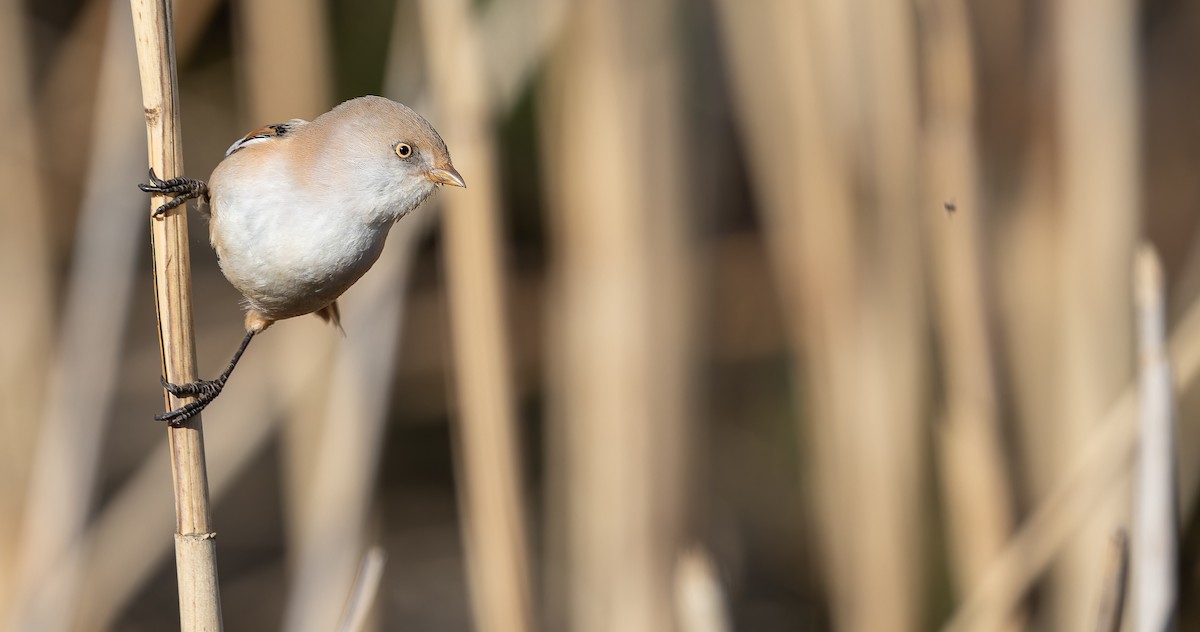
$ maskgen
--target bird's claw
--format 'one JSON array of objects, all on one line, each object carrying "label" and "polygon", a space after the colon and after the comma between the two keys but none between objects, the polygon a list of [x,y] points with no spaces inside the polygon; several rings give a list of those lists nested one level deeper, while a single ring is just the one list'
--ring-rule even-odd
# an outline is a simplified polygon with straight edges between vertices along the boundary
[{"label": "bird's claw", "polygon": [[215,380],[198,380],[194,382],[176,385],[169,382],[163,377],[160,376],[160,382],[165,390],[178,397],[194,396],[203,397],[215,397],[223,389],[225,382],[219,379]]},{"label": "bird's claw", "polygon": [[196,198],[206,195],[208,191],[207,185],[204,181],[181,177],[164,180],[159,178],[151,167],[149,171],[149,183],[139,183],[138,188],[143,192],[175,197],[158,207],[153,213],[153,217],[158,218],[168,211],[185,203],[190,199]]},{"label": "bird's claw", "polygon": [[225,380],[221,379],[213,380],[202,380],[178,385],[168,382],[164,377],[160,377],[160,381],[164,389],[176,397],[196,397],[196,400],[170,411],[155,416],[156,421],[164,421],[174,428],[182,425],[189,419],[199,413],[219,395],[225,384]]}]

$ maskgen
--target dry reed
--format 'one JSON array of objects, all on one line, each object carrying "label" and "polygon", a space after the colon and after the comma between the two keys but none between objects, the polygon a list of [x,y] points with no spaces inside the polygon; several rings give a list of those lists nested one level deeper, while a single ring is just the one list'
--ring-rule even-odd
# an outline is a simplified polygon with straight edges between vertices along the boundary
[{"label": "dry reed", "polygon": [[[935,0],[924,3],[922,41],[926,69],[926,101],[929,112],[926,130],[926,194],[922,215],[932,249],[928,268],[937,300],[934,314],[941,340],[942,368],[946,383],[945,418],[939,433],[940,481],[945,491],[953,573],[959,594],[968,593],[1002,548],[1015,523],[1015,513],[998,417],[998,399],[990,337],[992,315],[986,290],[990,285],[984,271],[984,223],[988,214],[987,199],[982,195],[976,131],[977,115],[973,40],[966,4],[960,0]],[[953,214],[938,211],[948,202],[954,206]]]},{"label": "dry reed", "polygon": [[1178,545],[1177,476],[1175,440],[1174,395],[1165,341],[1166,313],[1165,284],[1161,264],[1153,247],[1144,244],[1137,253],[1134,265],[1134,275],[1139,355],[1139,434],[1134,476],[1133,526],[1131,548],[1131,610],[1133,617],[1132,629],[1136,632],[1155,632],[1171,629],[1176,616],[1178,590],[1176,584]]},{"label": "dry reed", "polygon": [[458,403],[457,462],[460,475],[460,497],[475,627],[485,632],[526,632],[534,629],[518,428],[513,393],[504,275],[505,264],[499,196],[499,173],[495,157],[492,102],[487,91],[478,19],[466,0],[429,0],[419,6],[430,86],[440,114],[436,124],[451,151],[457,168],[467,177],[469,190],[444,193],[444,251],[452,342],[455,391]]},{"label": "dry reed", "polygon": [[[991,630],[1000,626],[1077,531],[1079,525],[1093,517],[1096,506],[1103,502],[1113,503],[1129,498],[1122,495],[1131,475],[1130,464],[1137,441],[1137,394],[1134,385],[1127,385],[1063,469],[1062,475],[1025,520],[948,623],[942,629],[946,631]],[[1169,350],[1175,389],[1181,392],[1200,379],[1200,305],[1199,301],[1191,306],[1171,335]],[[1093,604],[1099,589],[1092,597]]]},{"label": "dry reed", "polygon": [[[182,426],[168,428],[176,513],[175,540],[181,627],[183,631],[223,629],[216,561],[216,546],[210,511],[201,418],[197,416]],[[149,160],[152,170],[164,178],[173,178],[183,173],[178,124],[179,114],[171,0],[131,0],[146,123]],[[155,304],[164,379],[177,385],[197,380],[192,322],[190,257],[185,209],[151,220],[154,261]],[[169,410],[184,403],[167,392],[165,399]],[[151,203],[156,206],[166,201],[162,196],[154,196]]]},{"label": "dry reed", "polygon": [[[1056,335],[1061,361],[1056,391],[1058,424],[1042,434],[1059,454],[1071,452],[1095,431],[1095,425],[1111,398],[1128,381],[1133,361],[1132,287],[1130,270],[1139,219],[1137,49],[1135,3],[1128,0],[1107,1],[1060,0],[1054,16],[1057,67],[1059,74],[1056,125],[1060,150],[1060,186],[1059,297]],[[1101,551],[1113,530],[1128,519],[1128,504],[1116,502],[1099,505],[1090,520],[1076,532],[1051,580],[1056,597],[1052,611],[1052,629],[1082,630],[1091,622],[1103,572]]]},{"label": "dry reed", "polygon": [[682,144],[678,33],[670,29],[679,4],[670,2],[648,5],[627,1],[578,3],[572,7],[542,97],[551,264],[549,389],[552,457],[549,476],[562,484],[551,491],[551,515],[560,515],[565,557],[558,571],[565,590],[566,620],[548,624],[584,632],[607,630],[646,632],[675,629],[672,579],[684,508],[681,482],[689,390],[686,364],[690,337],[688,231]]},{"label": "dry reed", "polygon": [[1124,530],[1120,530],[1111,537],[1104,580],[1104,589],[1101,595],[1095,628],[1095,632],[1120,632],[1125,603],[1126,583],[1128,576],[1128,537]]},{"label": "dry reed", "polygon": [[51,325],[54,320],[53,290],[46,209],[39,163],[39,154],[29,66],[19,2],[0,2],[0,116],[6,123],[6,141],[0,145],[0,187],[7,192],[4,205],[0,205],[0,270],[11,271],[0,276],[0,293],[13,308],[0,310],[0,335],[5,343],[0,346],[0,622],[8,621],[10,602],[15,594],[21,518],[32,464],[32,454],[42,412],[47,363],[52,348]]},{"label": "dry reed", "polygon": [[26,511],[22,551],[19,629],[66,630],[77,599],[82,558],[67,554],[83,534],[92,506],[99,458],[119,375],[110,369],[119,363],[134,280],[145,196],[130,184],[142,177],[145,161],[131,14],[127,4],[111,3],[106,42],[101,58],[90,169],[84,185],[74,250],[62,300],[57,349],[53,355]]},{"label": "dry reed", "polygon": [[[919,469],[922,451],[918,423],[923,379],[920,354],[921,286],[914,283],[919,247],[915,232],[918,174],[906,157],[915,151],[916,122],[911,19],[898,4],[772,2],[750,12],[733,2],[720,2],[720,26],[731,53],[734,105],[747,140],[750,174],[762,205],[768,249],[783,307],[796,394],[806,393],[802,451],[810,462],[820,547],[836,627],[847,630],[910,630],[918,623],[921,585],[913,574],[919,549]],[[864,41],[874,41],[863,56],[857,51]],[[871,193],[860,196],[859,182]]]}]

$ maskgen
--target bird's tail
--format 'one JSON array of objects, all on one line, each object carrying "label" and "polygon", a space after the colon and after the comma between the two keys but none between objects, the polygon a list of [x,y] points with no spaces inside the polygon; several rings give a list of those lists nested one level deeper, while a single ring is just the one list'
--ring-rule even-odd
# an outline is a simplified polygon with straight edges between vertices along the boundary
[{"label": "bird's tail", "polygon": [[324,321],[331,324],[336,327],[343,336],[346,336],[345,331],[342,327],[340,320],[340,310],[337,301],[335,301],[313,313]]}]

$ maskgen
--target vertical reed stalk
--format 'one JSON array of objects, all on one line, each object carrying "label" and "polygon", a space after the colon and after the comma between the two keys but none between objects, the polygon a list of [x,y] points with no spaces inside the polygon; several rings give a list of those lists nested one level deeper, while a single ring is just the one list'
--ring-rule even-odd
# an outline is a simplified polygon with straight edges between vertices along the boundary
[{"label": "vertical reed stalk", "polygon": [[[1094,517],[1096,507],[1104,501],[1113,502],[1130,478],[1130,462],[1137,440],[1137,394],[1133,385],[1128,385],[1108,410],[1096,423],[1095,429],[1077,449],[1074,458],[1064,466],[1060,477],[1012,537],[944,628],[943,632],[960,632],[997,629],[1010,617],[1013,610],[1077,531],[1079,525]],[[1181,320],[1170,340],[1169,349],[1175,389],[1182,390],[1200,378],[1200,302],[1193,305]]]},{"label": "vertical reed stalk", "polygon": [[460,493],[475,625],[483,632],[526,632],[534,628],[519,444],[508,335],[498,169],[491,122],[493,113],[488,93],[478,20],[467,0],[428,0],[419,5],[429,82],[441,114],[438,125],[458,167],[472,187],[465,192],[451,191],[443,197],[446,263],[456,391],[459,403],[458,463],[462,481]]},{"label": "vertical reed stalk", "polygon": [[1171,629],[1175,619],[1177,603],[1176,568],[1178,561],[1176,460],[1174,410],[1174,394],[1165,342],[1166,304],[1162,266],[1152,246],[1144,245],[1137,253],[1134,270],[1135,292],[1139,345],[1139,437],[1135,469],[1134,522],[1132,545],[1132,608],[1134,632],[1157,632]]},{"label": "vertical reed stalk", "polygon": [[[963,0],[932,0],[925,2],[923,50],[926,69],[925,90],[928,115],[925,133],[927,170],[926,202],[922,214],[932,247],[929,268],[937,298],[935,316],[940,331],[943,375],[946,382],[946,408],[939,450],[941,469],[940,477],[946,500],[953,576],[960,595],[969,592],[1004,545],[1016,521],[998,418],[993,352],[989,338],[990,312],[987,301],[983,254],[985,218],[990,210],[979,185],[980,170],[976,136],[976,84],[972,39],[966,4]],[[948,201],[963,210],[950,216],[936,210]]]},{"label": "vertical reed stalk", "polygon": [[53,320],[53,292],[45,209],[37,149],[47,146],[39,141],[32,96],[21,2],[0,2],[0,120],[5,121],[6,139],[0,146],[0,190],[5,191],[5,203],[0,206],[0,270],[9,271],[0,276],[0,294],[11,307],[0,311],[0,434],[0,626],[7,620],[7,608],[15,594],[13,583],[20,551],[18,540],[34,441],[37,436],[46,366],[52,344],[50,329]]},{"label": "vertical reed stalk", "polygon": [[[1060,235],[1058,341],[1062,362],[1057,393],[1057,437],[1048,437],[1061,453],[1069,453],[1087,438],[1111,397],[1130,379],[1134,356],[1130,268],[1139,221],[1138,64],[1137,3],[1130,0],[1058,0],[1054,14],[1057,68],[1059,73],[1056,123],[1060,151],[1061,231]],[[1103,571],[1102,549],[1113,531],[1128,518],[1128,504],[1113,501],[1102,505],[1072,541],[1054,575],[1053,630],[1083,630],[1093,617]]]},{"label": "vertical reed stalk", "polygon": [[[168,429],[176,512],[176,559],[179,588],[181,628],[184,632],[222,630],[222,622],[216,560],[216,545],[210,511],[201,416],[196,416],[188,424]],[[164,179],[182,175],[173,20],[171,0],[131,0],[146,123],[150,167]],[[186,211],[177,211],[151,221],[154,264],[154,287],[163,376],[172,383],[186,383],[196,380],[195,348],[192,319],[190,259]],[[187,403],[166,393],[165,399],[169,409]],[[166,201],[162,196],[153,196],[151,209]]]},{"label": "vertical reed stalk", "polygon": [[144,176],[145,151],[141,133],[144,119],[137,109],[140,104],[130,8],[125,2],[109,3],[107,35],[100,60],[97,96],[84,192],[75,229],[73,252],[64,290],[57,333],[58,345],[52,359],[24,519],[21,574],[17,600],[18,628],[52,630],[67,628],[78,600],[82,557],[68,555],[86,528],[96,486],[97,468],[120,375],[111,369],[120,362],[140,243],[137,229],[144,220],[145,195],[129,184]]},{"label": "vertical reed stalk", "polygon": [[751,179],[762,203],[765,236],[783,304],[796,393],[807,394],[803,450],[810,463],[818,524],[836,628],[844,630],[913,630],[919,619],[921,584],[915,576],[919,546],[920,379],[921,288],[909,281],[920,259],[914,219],[917,174],[907,157],[915,153],[916,120],[910,19],[900,3],[764,1],[753,12],[730,0],[716,3],[731,61],[734,103],[748,143]]},{"label": "vertical reed stalk", "polygon": [[565,515],[567,626],[555,625],[580,632],[656,632],[676,629],[672,579],[683,516],[681,480],[688,398],[686,363],[690,327],[687,239],[689,228],[682,157],[681,88],[676,83],[680,44],[673,29],[679,4],[597,1],[574,3],[543,94],[552,267],[551,398],[556,425],[551,478],[563,481],[557,499]]}]

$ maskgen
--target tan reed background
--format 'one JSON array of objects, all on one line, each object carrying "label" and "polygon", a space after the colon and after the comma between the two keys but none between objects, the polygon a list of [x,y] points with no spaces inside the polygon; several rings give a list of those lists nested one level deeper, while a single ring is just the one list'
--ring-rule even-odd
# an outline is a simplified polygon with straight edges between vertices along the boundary
[{"label": "tan reed background", "polygon": [[[434,0],[174,1],[186,174],[206,178],[232,140],[263,123],[315,116],[344,99],[373,92],[413,105],[441,130],[470,189],[445,191],[394,229],[382,260],[343,300],[345,338],[311,317],[276,324],[250,351],[226,391],[204,414],[225,629],[646,632],[1156,629],[1164,605],[1144,596],[1176,593],[1179,630],[1200,627],[1200,529],[1196,514],[1200,474],[1200,104],[1200,5],[1186,0]],[[134,186],[144,177],[145,143],[129,3],[122,0],[0,1],[0,191],[0,630],[161,630],[179,625],[168,446],[153,417],[161,405],[144,199]],[[241,336],[238,297],[220,275],[200,218],[189,220],[198,372],[211,377]]]}]

